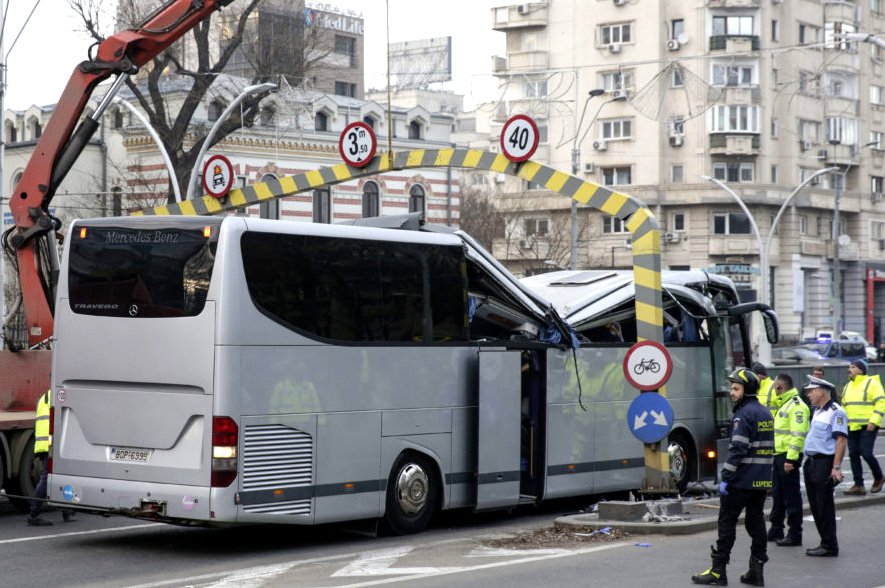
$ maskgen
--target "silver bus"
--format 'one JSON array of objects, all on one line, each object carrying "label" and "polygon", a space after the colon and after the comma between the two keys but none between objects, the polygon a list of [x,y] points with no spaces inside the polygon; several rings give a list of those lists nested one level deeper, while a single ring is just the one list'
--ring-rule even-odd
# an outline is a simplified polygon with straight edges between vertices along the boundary
[{"label": "silver bus", "polygon": [[[551,498],[638,489],[644,476],[643,447],[626,428],[626,408],[635,395],[611,369],[626,347],[585,340],[578,351],[568,345],[573,331],[552,303],[510,274],[466,234],[444,228],[409,230],[273,221],[231,216],[222,218],[148,217],[94,219],[74,223],[65,245],[56,306],[57,339],[53,361],[54,437],[49,499],[70,507],[181,524],[284,523],[301,525],[376,518],[393,533],[420,532],[440,509],[504,509]],[[709,343],[688,359],[707,366],[728,348],[728,323],[707,318]],[[685,375],[681,381],[701,399],[678,406],[694,419],[703,411],[711,421],[714,388]],[[747,354],[745,329],[736,344]],[[689,367],[712,376],[713,367]]]}]

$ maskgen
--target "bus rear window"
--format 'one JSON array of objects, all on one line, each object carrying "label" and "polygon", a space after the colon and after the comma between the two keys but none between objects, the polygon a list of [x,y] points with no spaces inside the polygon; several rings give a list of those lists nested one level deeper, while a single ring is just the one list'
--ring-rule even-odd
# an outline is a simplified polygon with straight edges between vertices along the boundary
[{"label": "bus rear window", "polygon": [[193,316],[199,314],[204,307],[212,271],[218,229],[211,230],[211,237],[205,236],[203,228],[163,228],[135,229],[128,227],[96,226],[76,226],[72,233],[68,264],[68,276],[70,307],[76,313],[89,315],[139,318]]}]

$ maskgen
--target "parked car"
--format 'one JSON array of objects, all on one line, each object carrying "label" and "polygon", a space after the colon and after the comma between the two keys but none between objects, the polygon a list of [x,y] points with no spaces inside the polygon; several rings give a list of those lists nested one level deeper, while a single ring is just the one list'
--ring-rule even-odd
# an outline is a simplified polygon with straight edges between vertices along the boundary
[{"label": "parked car", "polygon": [[[858,354],[854,346],[849,346],[850,351],[847,353],[838,349],[834,352],[836,357],[843,358],[850,362],[853,359],[864,358],[868,361],[878,361],[878,350],[867,341],[860,333],[853,331],[841,331],[835,342],[862,344],[864,348],[864,354]],[[833,341],[830,331],[817,330],[817,338],[802,339],[802,345],[815,345],[828,347]],[[820,352],[825,355],[830,357],[834,357],[829,349],[825,350],[821,349]],[[847,357],[847,355],[856,355],[859,357]]]},{"label": "parked car", "polygon": [[822,357],[820,352],[814,344],[785,347],[777,347],[772,349],[772,363],[775,365],[843,365],[847,362],[838,358],[832,358]]}]

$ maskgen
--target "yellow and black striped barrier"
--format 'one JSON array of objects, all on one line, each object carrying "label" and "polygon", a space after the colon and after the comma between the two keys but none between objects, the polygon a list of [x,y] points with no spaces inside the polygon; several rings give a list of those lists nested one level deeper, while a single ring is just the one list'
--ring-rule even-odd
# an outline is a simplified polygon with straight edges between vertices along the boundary
[{"label": "yellow and black striped barrier", "polygon": [[[520,163],[511,162],[502,154],[480,150],[455,148],[418,150],[397,152],[392,159],[385,153],[376,155],[368,165],[362,168],[351,167],[343,163],[232,190],[224,200],[207,195],[189,201],[143,210],[133,215],[212,215],[343,182],[403,169],[445,167],[485,170],[516,176],[623,220],[632,237],[632,253],[635,289],[635,305],[638,340],[663,341],[663,322],[660,247],[660,228],[653,214],[641,201],[603,186],[582,180],[531,160]],[[671,488],[669,478],[669,462],[665,444],[659,443],[645,447],[646,490],[667,490]],[[664,397],[667,391],[662,387],[659,391]]]}]

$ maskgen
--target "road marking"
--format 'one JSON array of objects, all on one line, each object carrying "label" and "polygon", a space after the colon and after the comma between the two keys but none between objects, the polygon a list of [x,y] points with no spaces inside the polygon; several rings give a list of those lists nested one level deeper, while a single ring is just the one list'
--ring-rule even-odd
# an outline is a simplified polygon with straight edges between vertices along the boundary
[{"label": "road marking", "polygon": [[54,534],[52,535],[43,535],[32,537],[25,537],[12,539],[0,540],[0,544],[8,544],[50,539],[97,534],[109,532],[116,532],[135,529],[143,529],[155,526],[164,526],[164,523],[149,523],[147,524],[140,524],[102,529]]},{"label": "road marking", "polygon": [[288,571],[298,564],[294,562],[262,567],[258,569],[251,569],[243,570],[221,579],[221,580],[210,585],[206,588],[226,588],[230,587],[239,588],[258,588],[266,582]]},{"label": "road marking", "polygon": [[[526,549],[509,549],[493,548],[482,546],[476,548],[465,556],[470,558],[485,557],[508,557],[525,555]],[[536,549],[531,551],[535,555],[558,554],[563,554],[569,551],[565,549]]]},{"label": "road marking", "polygon": [[394,568],[390,567],[401,558],[413,551],[413,547],[403,546],[390,549],[385,549],[366,552],[359,557],[331,575],[331,577],[366,576],[393,575],[401,575],[420,576],[435,575],[445,572],[460,571],[460,568],[412,567]]}]

